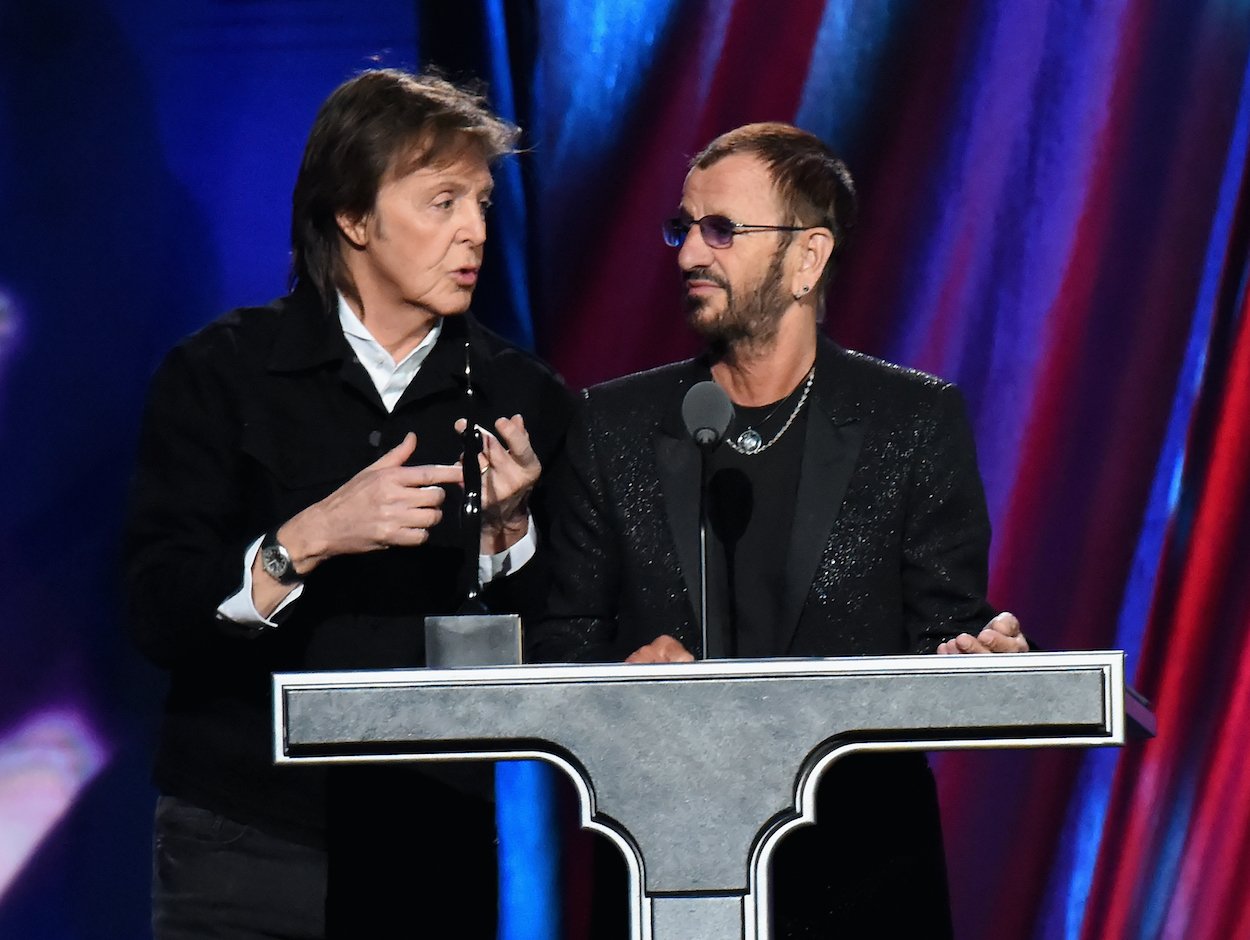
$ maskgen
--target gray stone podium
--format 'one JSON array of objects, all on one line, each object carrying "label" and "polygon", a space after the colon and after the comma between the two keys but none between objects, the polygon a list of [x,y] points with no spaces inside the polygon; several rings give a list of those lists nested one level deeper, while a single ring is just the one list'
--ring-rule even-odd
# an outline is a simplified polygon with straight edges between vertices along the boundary
[{"label": "gray stone podium", "polygon": [[854,751],[1119,746],[1131,735],[1154,735],[1154,717],[1125,683],[1123,652],[951,656],[713,661],[680,664],[520,666],[285,674],[274,675],[275,760],[280,763],[540,759],[568,773],[579,794],[583,826],[604,833],[621,848],[630,870],[635,938],[642,940],[767,940],[768,861],[779,839],[793,827],[812,822],[816,780],[835,759]]}]

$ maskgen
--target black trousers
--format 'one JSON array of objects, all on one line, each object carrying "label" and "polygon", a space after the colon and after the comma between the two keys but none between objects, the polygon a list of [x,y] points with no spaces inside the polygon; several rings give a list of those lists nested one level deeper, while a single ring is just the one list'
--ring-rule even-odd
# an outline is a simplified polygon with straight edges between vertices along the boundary
[{"label": "black trousers", "polygon": [[451,924],[458,939],[493,940],[497,931],[497,854],[492,805],[487,799],[402,767],[351,767],[334,773],[325,848],[312,847],[247,825],[175,797],[161,796],[156,813],[153,890],[153,931],[155,940],[327,940],[442,937]]},{"label": "black trousers", "polygon": [[324,940],[327,862],[325,850],[285,840],[175,797],[162,796],[158,799],[155,818],[153,885],[153,934],[156,940],[261,940]]}]

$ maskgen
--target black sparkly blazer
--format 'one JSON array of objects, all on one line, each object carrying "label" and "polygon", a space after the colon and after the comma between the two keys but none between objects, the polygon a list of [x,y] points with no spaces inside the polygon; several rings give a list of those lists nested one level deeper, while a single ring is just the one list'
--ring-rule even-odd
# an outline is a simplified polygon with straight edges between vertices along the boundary
[{"label": "black sparkly blazer", "polygon": [[[940,642],[966,631],[976,634],[995,613],[985,599],[990,529],[972,435],[958,389],[940,379],[840,348],[821,335],[792,529],[786,551],[782,631],[787,640],[774,656],[837,656],[932,652]],[[551,532],[555,578],[546,619],[531,632],[530,658],[546,660],[617,661],[662,634],[671,634],[698,656],[697,584],[699,454],[686,432],[679,411],[686,389],[710,376],[707,360],[693,359],[612,381],[586,391],[574,421],[560,474],[561,504]]]}]

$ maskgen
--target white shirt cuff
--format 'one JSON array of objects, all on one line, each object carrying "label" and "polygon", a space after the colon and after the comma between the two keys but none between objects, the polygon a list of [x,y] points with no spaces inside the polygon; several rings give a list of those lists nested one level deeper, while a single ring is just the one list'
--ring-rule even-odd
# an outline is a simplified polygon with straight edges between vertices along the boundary
[{"label": "white shirt cuff", "polygon": [[256,539],[245,551],[242,584],[240,589],[221,603],[217,609],[218,618],[258,629],[277,627],[281,619],[279,615],[302,594],[304,586],[302,582],[294,586],[293,590],[282,600],[267,619],[256,610],[252,594],[252,569],[263,536]]},{"label": "white shirt cuff", "polygon": [[535,553],[537,546],[537,534],[532,515],[528,517],[527,530],[518,542],[501,552],[491,555],[479,555],[479,576],[482,584],[486,585],[495,579],[513,573],[528,563]]}]

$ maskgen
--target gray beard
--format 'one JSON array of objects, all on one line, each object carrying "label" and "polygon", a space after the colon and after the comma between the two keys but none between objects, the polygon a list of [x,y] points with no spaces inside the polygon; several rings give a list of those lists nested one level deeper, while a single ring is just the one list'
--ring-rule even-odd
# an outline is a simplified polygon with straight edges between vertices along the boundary
[{"label": "gray beard", "polygon": [[697,333],[704,338],[713,353],[719,356],[731,350],[761,349],[770,346],[778,333],[780,320],[791,299],[782,286],[784,247],[775,253],[768,269],[758,283],[745,290],[741,299],[735,296],[731,287],[724,281],[717,279],[725,294],[725,309],[719,317],[713,320],[698,319],[697,314],[708,303],[705,298],[687,299],[687,306],[691,324]]}]

